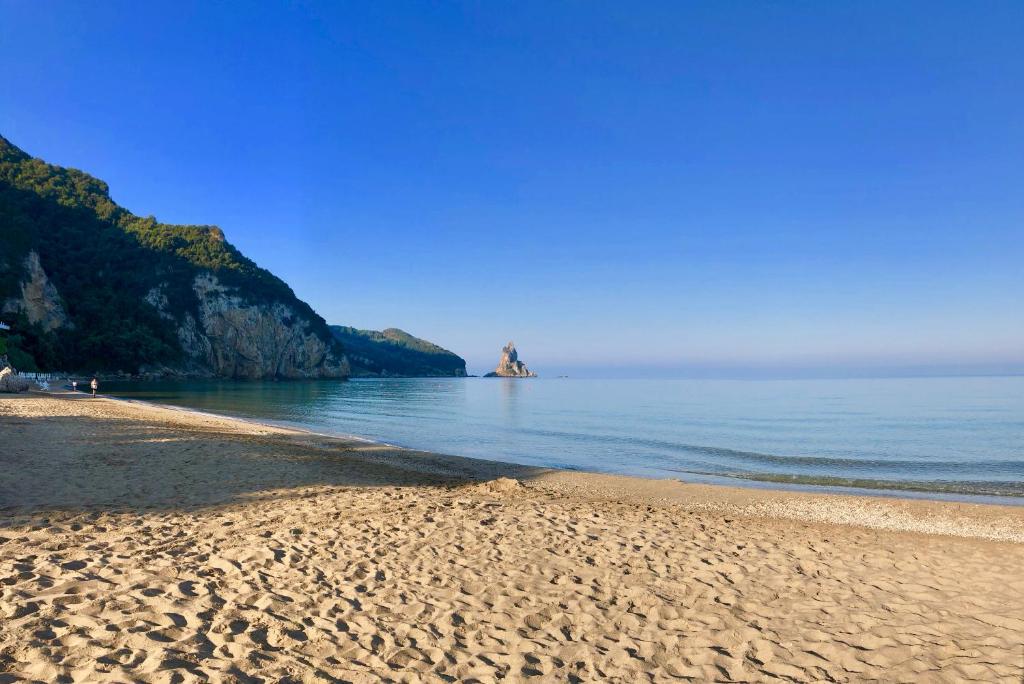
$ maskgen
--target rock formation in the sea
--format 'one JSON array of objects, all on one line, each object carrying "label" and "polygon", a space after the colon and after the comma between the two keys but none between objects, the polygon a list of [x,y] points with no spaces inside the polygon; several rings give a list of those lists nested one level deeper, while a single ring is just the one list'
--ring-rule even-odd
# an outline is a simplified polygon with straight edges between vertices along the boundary
[{"label": "rock formation in the sea", "polygon": [[344,350],[321,317],[295,296],[288,285],[241,254],[216,227],[161,224],[152,217],[138,217],[112,202],[106,184],[78,170],[54,166],[33,158],[0,136],[0,319],[11,325],[11,359],[28,368],[135,373],[142,372],[242,378],[348,377],[350,368]]},{"label": "rock formation in the sea", "polygon": [[532,377],[536,377],[536,373],[531,372],[522,361],[519,360],[517,351],[513,342],[510,341],[503,349],[501,358],[494,372],[487,373],[484,377],[512,377],[517,378]]},{"label": "rock formation in the sea", "polygon": [[331,331],[344,347],[350,362],[353,376],[370,377],[466,377],[466,361],[446,349],[396,328],[389,328],[382,331],[363,330],[345,326],[331,326]]},{"label": "rock formation in the sea", "polygon": [[29,382],[14,372],[13,368],[9,367],[0,368],[0,392],[9,393],[23,392],[28,390],[29,386]]}]

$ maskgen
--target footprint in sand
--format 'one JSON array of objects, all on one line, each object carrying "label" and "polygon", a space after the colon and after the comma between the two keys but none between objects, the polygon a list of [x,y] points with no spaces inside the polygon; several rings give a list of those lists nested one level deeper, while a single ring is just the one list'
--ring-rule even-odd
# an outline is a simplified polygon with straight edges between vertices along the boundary
[{"label": "footprint in sand", "polygon": [[169,612],[164,615],[169,618],[175,627],[179,628],[183,628],[187,626],[188,622],[186,618],[183,615],[176,613]]}]

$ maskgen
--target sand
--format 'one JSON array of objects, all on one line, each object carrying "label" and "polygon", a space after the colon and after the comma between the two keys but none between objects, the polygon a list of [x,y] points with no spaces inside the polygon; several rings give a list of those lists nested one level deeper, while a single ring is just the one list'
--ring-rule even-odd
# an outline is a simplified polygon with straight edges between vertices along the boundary
[{"label": "sand", "polygon": [[88,682],[295,681],[750,681],[1021,682],[1024,677],[1024,508],[749,490],[545,470],[414,452],[129,402],[37,395],[0,398],[0,681]]}]

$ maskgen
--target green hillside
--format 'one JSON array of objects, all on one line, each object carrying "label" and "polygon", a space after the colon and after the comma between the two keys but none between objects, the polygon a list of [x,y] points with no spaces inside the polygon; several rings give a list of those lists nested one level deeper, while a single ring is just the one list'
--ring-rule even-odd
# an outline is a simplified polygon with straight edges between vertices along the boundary
[{"label": "green hillside", "polygon": [[331,331],[343,345],[350,361],[353,375],[432,376],[466,376],[465,360],[455,354],[430,342],[413,336],[399,329],[391,328],[382,331],[362,330],[345,326],[331,326]]},{"label": "green hillside", "polygon": [[[115,204],[105,183],[81,171],[51,165],[33,158],[0,136],[0,303],[19,295],[28,253],[35,250],[50,282],[55,286],[71,324],[60,329],[59,334],[29,323],[24,314],[5,314],[3,320],[14,324],[9,346],[29,355],[41,369],[78,369],[133,372],[145,364],[174,365],[184,358],[174,322],[195,311],[199,303],[191,284],[198,273],[211,272],[245,302],[256,304],[284,302],[308,323],[309,330],[341,355],[341,351],[324,322],[309,306],[297,299],[286,283],[252,262],[231,245],[217,227],[163,224],[152,217],[139,217]],[[162,285],[168,307],[163,316],[146,299],[148,291]]]}]

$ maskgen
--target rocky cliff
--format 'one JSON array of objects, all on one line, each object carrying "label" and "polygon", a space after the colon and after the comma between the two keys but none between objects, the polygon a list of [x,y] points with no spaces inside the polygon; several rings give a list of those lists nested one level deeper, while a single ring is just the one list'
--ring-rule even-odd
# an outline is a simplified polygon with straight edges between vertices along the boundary
[{"label": "rocky cliff", "polygon": [[207,370],[217,376],[250,379],[273,377],[293,379],[323,377],[334,378],[347,377],[350,371],[347,357],[337,353],[337,345],[320,337],[294,307],[282,302],[257,304],[249,303],[232,288],[226,287],[214,274],[204,273],[195,276],[192,286],[198,304],[195,311],[187,311],[178,319],[167,312],[169,308],[163,284],[147,293],[147,301],[155,305],[162,315],[174,322],[177,335],[187,360],[186,370],[202,374]]},{"label": "rocky cliff", "polygon": [[7,314],[24,314],[29,323],[37,326],[45,332],[51,332],[59,328],[71,325],[56,287],[50,282],[42,266],[37,252],[30,250],[23,262],[23,274],[17,294],[3,301],[0,312]]},{"label": "rocky cliff", "polygon": [[518,359],[518,354],[514,344],[511,340],[503,349],[501,358],[494,372],[487,373],[484,377],[513,377],[517,378],[532,377],[536,377],[536,373],[531,372],[523,362]]},{"label": "rocky cliff", "polygon": [[282,281],[240,254],[216,227],[161,224],[152,217],[137,217],[112,201],[106,184],[80,171],[51,165],[31,157],[0,136],[0,319],[12,325],[8,342],[22,367],[65,370],[179,373],[244,378],[347,377],[350,368],[341,344],[333,337],[325,322]]}]

